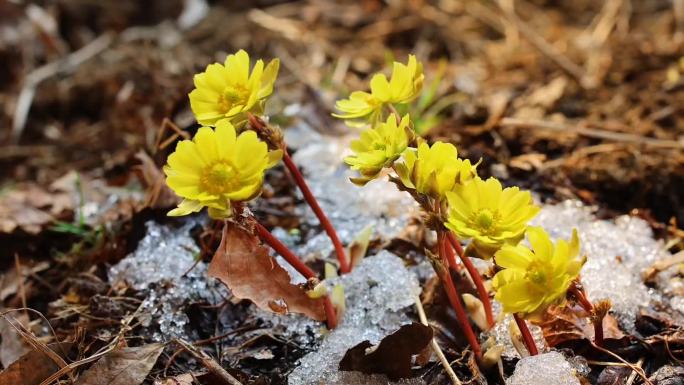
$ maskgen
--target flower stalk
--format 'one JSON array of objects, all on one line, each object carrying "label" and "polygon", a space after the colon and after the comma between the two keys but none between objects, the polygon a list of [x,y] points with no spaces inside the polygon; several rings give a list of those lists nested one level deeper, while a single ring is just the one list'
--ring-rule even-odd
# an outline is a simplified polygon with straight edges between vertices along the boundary
[{"label": "flower stalk", "polygon": [[[268,231],[265,227],[255,220],[255,225],[254,227],[258,237],[286,260],[294,268],[307,279],[317,278],[316,273],[299,259],[290,249]],[[323,298],[324,302],[324,307],[326,315],[328,329],[334,329],[337,325],[337,317],[332,303],[328,295]]]},{"label": "flower stalk", "polygon": [[351,266],[347,257],[343,246],[332,224],[320,206],[317,200],[311,191],[302,174],[291,158],[283,141],[279,134],[277,138],[273,138],[273,130],[268,127],[261,119],[252,114],[247,115],[251,126],[262,136],[270,136],[264,139],[272,146],[281,148],[283,155],[282,160],[286,167],[289,171],[303,195],[307,203],[314,212],[324,230],[333,244],[340,267],[341,274],[347,273],[351,270]]},{"label": "flower stalk", "polygon": [[594,306],[587,297],[586,293],[581,285],[578,281],[574,281],[570,287],[569,292],[576,298],[583,309],[589,313],[594,329],[594,338],[596,345],[601,346],[603,345],[604,339],[603,320],[607,314],[607,313],[610,308],[610,303],[599,302],[599,306]]},{"label": "flower stalk", "polygon": [[538,355],[539,353],[536,345],[529,329],[525,321],[516,313],[513,313],[514,319],[520,331],[525,345],[527,349],[531,356]]},{"label": "flower stalk", "polygon": [[[470,323],[464,307],[461,302],[461,298],[452,279],[448,268],[436,267],[435,269],[443,284],[448,298],[452,307],[456,313],[456,317],[459,322],[467,340],[478,360],[482,357],[481,347]],[[443,232],[438,232],[438,252],[442,264],[447,264],[446,251],[447,244],[445,236]]]},{"label": "flower stalk", "polygon": [[491,302],[489,296],[489,294],[479,273],[468,256],[464,252],[463,248],[455,237],[452,232],[447,232],[447,238],[454,250],[455,250],[472,279],[477,289],[479,298],[483,304],[488,325],[492,328],[495,324]]}]

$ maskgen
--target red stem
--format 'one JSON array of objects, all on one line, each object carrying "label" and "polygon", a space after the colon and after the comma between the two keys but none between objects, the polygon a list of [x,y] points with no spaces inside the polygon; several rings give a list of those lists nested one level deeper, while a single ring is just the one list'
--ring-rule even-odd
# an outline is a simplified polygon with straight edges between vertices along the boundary
[{"label": "red stem", "polygon": [[[476,357],[480,359],[482,355],[481,348],[469,320],[464,307],[461,302],[461,298],[453,282],[448,268],[438,272],[443,283],[446,293],[451,305],[455,311],[458,320],[464,333],[466,338],[471,346]],[[444,237],[443,233],[438,233],[438,248],[440,257],[446,264],[446,248],[447,244]]]},{"label": "red stem", "polygon": [[[258,237],[272,248],[280,255],[301,274],[307,279],[313,278],[317,278],[316,273],[299,259],[290,249],[274,236],[262,225],[255,221],[255,229]],[[326,295],[324,299],[324,307],[326,315],[328,328],[333,329],[337,326],[337,321],[335,311],[329,296]]]},{"label": "red stem", "polygon": [[576,282],[573,282],[570,288],[571,293],[577,298],[580,304],[584,310],[592,314],[592,321],[594,329],[595,334],[594,338],[595,342],[598,346],[602,345],[604,340],[603,319],[597,319],[593,316],[594,311],[594,307],[592,303],[588,299],[584,290],[579,287]]},{"label": "red stem", "polygon": [[331,223],[321,208],[308,186],[303,176],[289,155],[286,148],[283,148],[283,161],[295,180],[305,199],[314,212],[333,244],[335,249],[340,266],[341,273],[348,273],[351,269],[343,247],[335,230]]},{"label": "red stem", "polygon": [[531,356],[538,355],[539,353],[533,338],[529,329],[525,321],[518,316],[518,314],[513,314],[516,323],[518,327],[521,332],[523,340],[527,348],[527,349]]},{"label": "red stem", "polygon": [[464,251],[460,243],[451,232],[446,232],[448,239],[454,249],[458,254],[462,262],[472,279],[478,292],[479,297],[483,304],[487,321],[490,327],[494,326],[495,322],[494,320],[492,307],[488,292],[480,275],[476,268],[473,264],[469,257],[465,255]]}]

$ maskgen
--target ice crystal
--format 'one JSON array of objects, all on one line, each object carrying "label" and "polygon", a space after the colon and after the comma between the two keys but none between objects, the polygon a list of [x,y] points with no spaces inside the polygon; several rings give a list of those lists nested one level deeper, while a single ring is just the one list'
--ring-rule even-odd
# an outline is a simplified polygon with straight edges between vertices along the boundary
[{"label": "ice crystal", "polygon": [[186,337],[188,318],[185,312],[186,306],[194,302],[219,303],[227,294],[227,290],[220,282],[207,276],[207,265],[203,262],[195,263],[199,249],[189,234],[190,229],[198,223],[193,221],[179,228],[174,228],[151,221],[146,224],[147,232],[135,251],[109,269],[109,281],[113,284],[120,284],[124,283],[137,290],[148,292],[143,302],[140,317],[141,324],[150,330],[153,339],[159,341],[167,340],[174,337]]},{"label": "ice crystal", "polygon": [[578,229],[580,236],[582,253],[588,257],[587,261],[580,274],[590,300],[609,299],[613,302],[613,311],[621,325],[631,332],[634,327],[635,316],[640,309],[660,299],[656,293],[645,286],[641,278],[641,272],[658,259],[666,258],[669,254],[664,248],[662,243],[654,239],[649,225],[641,219],[629,216],[621,216],[613,220],[599,220],[591,212],[591,208],[574,201],[567,201],[560,204],[544,206],[538,216],[532,220],[532,225],[542,225],[553,238],[569,238],[573,227]]}]

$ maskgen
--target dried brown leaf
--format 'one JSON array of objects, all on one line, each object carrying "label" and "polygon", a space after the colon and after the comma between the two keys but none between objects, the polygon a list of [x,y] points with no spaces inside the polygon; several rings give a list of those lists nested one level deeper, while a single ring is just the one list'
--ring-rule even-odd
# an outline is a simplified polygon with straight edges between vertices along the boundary
[{"label": "dried brown leaf", "polygon": [[433,337],[433,331],[431,327],[418,323],[403,326],[397,331],[383,338],[375,348],[369,341],[364,341],[348,350],[338,366],[340,371],[357,371],[368,374],[386,374],[390,380],[395,380],[412,377],[412,361],[414,356],[419,354],[427,348]]},{"label": "dried brown leaf", "polygon": [[[0,344],[0,362],[6,369],[14,362],[21,357],[32,350],[31,346],[26,342],[5,317],[1,317],[0,320],[0,336],[3,340]],[[28,325],[29,319],[25,313],[19,313],[14,316],[6,315],[15,325],[20,324],[26,327]]]},{"label": "dried brown leaf", "polygon": [[222,281],[231,291],[236,298],[248,299],[256,304],[259,308],[278,313],[294,312],[304,314],[313,319],[321,321],[326,320],[322,299],[311,299],[301,287],[290,283],[290,275],[269,254],[268,249],[260,244],[258,238],[232,222],[227,222],[224,228],[221,242],[210,264],[208,274]]},{"label": "dried brown leaf", "polygon": [[143,382],[156,362],[164,347],[164,344],[150,344],[146,346],[116,349],[104,356],[78,378],[75,385],[138,385]]},{"label": "dried brown leaf", "polygon": [[[44,380],[60,369],[53,360],[44,352],[36,350],[32,350],[25,354],[0,373],[0,384],[39,385]],[[54,353],[59,355],[64,358],[61,353],[69,350],[72,344],[70,343],[55,343],[47,345]]]},{"label": "dried brown leaf", "polygon": [[[586,339],[589,340],[594,340],[594,331],[593,326],[586,312],[581,309],[569,306],[560,306],[549,309],[545,316],[544,320],[538,324],[542,329],[545,340],[550,348],[569,341]],[[619,339],[625,336],[619,328],[616,320],[612,316],[608,315],[603,319],[604,339]]]}]

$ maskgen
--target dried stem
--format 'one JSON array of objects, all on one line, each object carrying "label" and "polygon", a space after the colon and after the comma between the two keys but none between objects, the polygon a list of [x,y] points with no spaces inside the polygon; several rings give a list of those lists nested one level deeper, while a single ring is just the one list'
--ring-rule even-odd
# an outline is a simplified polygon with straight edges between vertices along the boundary
[{"label": "dried stem", "polygon": [[534,356],[539,354],[538,350],[535,343],[530,331],[525,321],[516,314],[513,314],[514,318],[517,325],[521,333],[524,342],[530,355]]},{"label": "dried stem", "polygon": [[[458,378],[440,347],[435,338],[432,338],[431,342],[431,346],[434,352],[437,356],[451,381],[453,385],[462,385],[462,382]],[[420,299],[417,295],[415,298],[415,303],[419,318],[422,324],[429,327],[429,324],[423,307]]]},{"label": "dried stem", "polygon": [[[317,278],[316,273],[299,259],[290,249],[274,236],[262,225],[259,222],[255,221],[255,229],[258,237],[272,248],[288,262],[294,268],[307,279]],[[324,305],[327,321],[328,329],[334,329],[337,325],[337,319],[334,308],[330,299],[327,295],[324,298]]]},{"label": "dried stem", "polygon": [[[448,268],[436,268],[437,273],[442,281],[450,303],[456,313],[457,318],[466,337],[478,360],[482,357],[482,353],[480,345],[470,323],[464,307],[461,302],[461,298],[454,284],[449,271]],[[439,256],[443,264],[444,263],[449,263],[446,260],[446,240],[443,232],[438,232],[438,244]]]},{"label": "dried stem", "polygon": [[472,279],[477,289],[479,297],[483,304],[487,321],[490,327],[494,326],[495,322],[494,320],[492,307],[488,292],[479,273],[468,256],[466,256],[460,243],[451,232],[447,232],[446,235],[452,246],[456,251]]}]

